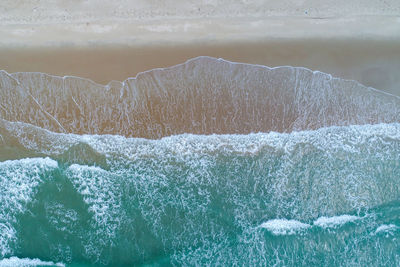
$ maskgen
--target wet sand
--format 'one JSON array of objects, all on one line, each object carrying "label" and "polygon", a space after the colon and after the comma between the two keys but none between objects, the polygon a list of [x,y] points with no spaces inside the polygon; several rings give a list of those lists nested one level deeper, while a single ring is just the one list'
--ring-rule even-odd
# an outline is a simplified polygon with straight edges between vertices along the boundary
[{"label": "wet sand", "polygon": [[301,66],[325,72],[337,77],[356,80],[365,85],[400,95],[400,42],[386,41],[351,41],[293,40],[271,41],[266,40],[261,42],[241,42],[226,44],[189,45],[142,47],[123,46],[117,47],[77,48],[40,49],[0,49],[1,67],[9,72],[31,71],[48,73],[61,76],[70,75],[88,78],[105,85],[112,80],[122,81],[128,77],[135,77],[137,73],[160,67],[165,67],[185,62],[186,60],[197,56],[204,55],[223,58],[232,61],[266,65],[271,67],[284,65]]},{"label": "wet sand", "polygon": [[25,0],[18,4],[8,0],[0,4],[0,68],[10,72],[33,71],[62,76],[69,75],[86,77],[104,85],[112,80],[122,80],[147,70],[182,63],[191,58],[204,55],[223,58],[232,61],[266,65],[271,67],[284,65],[301,66],[325,72],[341,78],[357,80],[365,85],[400,95],[400,3],[394,0],[382,1],[339,1],[333,6],[316,1],[234,1],[227,5],[229,1],[219,0],[211,4],[207,1],[176,2],[176,6],[156,1],[134,1],[128,4],[120,0],[112,4],[98,3],[96,9],[90,9],[91,1],[59,5],[46,1],[36,4]]}]

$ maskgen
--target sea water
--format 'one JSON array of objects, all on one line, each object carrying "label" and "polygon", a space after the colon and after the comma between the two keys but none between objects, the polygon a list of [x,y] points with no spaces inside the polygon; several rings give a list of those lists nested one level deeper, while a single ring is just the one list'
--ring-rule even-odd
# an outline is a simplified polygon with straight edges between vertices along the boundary
[{"label": "sea water", "polygon": [[0,73],[0,266],[279,266],[400,266],[400,98],[355,83],[303,68],[283,67],[276,68],[234,63],[207,57],[200,57],[174,67],[146,72],[123,82],[113,82],[105,87],[77,77],[57,77],[39,73]]}]

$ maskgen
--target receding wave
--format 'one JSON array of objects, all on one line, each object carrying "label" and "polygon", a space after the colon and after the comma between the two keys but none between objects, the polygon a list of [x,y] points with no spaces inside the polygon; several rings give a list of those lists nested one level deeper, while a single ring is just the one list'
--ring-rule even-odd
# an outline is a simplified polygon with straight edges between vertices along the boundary
[{"label": "receding wave", "polygon": [[280,132],[290,132],[294,130],[307,130],[336,125],[366,124],[400,122],[400,98],[364,86],[354,81],[338,79],[327,74],[298,67],[284,67],[270,68],[262,66],[234,63],[208,57],[198,57],[180,65],[164,69],[157,69],[140,74],[123,82],[113,82],[105,86],[78,77],[58,77],[40,73],[12,73],[0,72],[0,118],[12,121],[26,122],[56,132],[83,134],[117,134],[129,137],[159,138],[165,136],[187,133],[202,134],[225,134],[275,131]]},{"label": "receding wave", "polygon": [[146,72],[133,79],[102,86],[80,78],[69,77],[61,78],[38,73],[0,73],[0,265],[135,266],[144,265],[171,266],[400,266],[400,152],[400,105],[399,98],[361,85],[302,68],[282,67],[271,69],[267,67],[233,63],[206,57],[200,57],[174,67]]}]

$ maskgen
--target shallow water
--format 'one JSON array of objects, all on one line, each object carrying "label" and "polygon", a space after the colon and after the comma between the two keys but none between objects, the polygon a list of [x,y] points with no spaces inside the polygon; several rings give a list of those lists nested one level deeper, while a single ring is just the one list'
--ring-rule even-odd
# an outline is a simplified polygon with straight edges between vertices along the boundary
[{"label": "shallow water", "polygon": [[175,67],[147,72],[121,83],[116,82],[105,87],[77,78],[60,78],[37,73],[1,74],[0,163],[0,267],[9,264],[87,266],[177,265],[324,266],[400,266],[400,219],[400,99],[363,86],[353,81],[344,81],[325,74],[301,68],[286,67],[271,69],[265,67],[232,63],[203,56]]},{"label": "shallow water", "polygon": [[290,132],[296,130],[306,130],[329,126],[334,126],[399,122],[400,112],[400,98],[364,86],[354,81],[338,79],[327,74],[298,67],[284,67],[270,68],[262,66],[235,63],[208,57],[199,57],[177,66],[149,71],[121,82],[114,81],[106,87],[78,77],[60,77],[39,73],[12,73],[0,72],[1,96],[0,117],[9,121],[26,122],[56,132],[83,134],[117,134],[129,137],[141,137],[155,139],[167,136],[186,133],[201,134],[247,134],[253,132]]}]

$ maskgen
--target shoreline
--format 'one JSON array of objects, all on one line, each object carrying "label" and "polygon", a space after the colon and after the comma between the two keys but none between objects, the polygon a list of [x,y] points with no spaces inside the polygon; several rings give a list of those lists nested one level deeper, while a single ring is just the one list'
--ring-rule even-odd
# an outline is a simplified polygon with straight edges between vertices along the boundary
[{"label": "shoreline", "polygon": [[[3,8],[0,18],[0,68],[8,72],[42,72],[59,76],[71,75],[90,79],[103,85],[113,80],[119,81],[136,76],[139,72],[176,65],[198,56],[209,56],[237,62],[264,65],[269,67],[286,66],[304,67],[327,73],[339,78],[355,80],[367,86],[382,90],[400,96],[400,3],[390,0],[384,5],[378,1],[370,0],[368,5],[357,4],[340,1],[333,8],[321,2],[305,1],[296,2],[283,0],[267,3],[254,1],[250,4],[244,4],[240,1],[233,1],[227,10],[221,9],[228,1],[218,0],[212,5],[207,0],[165,6],[154,0],[145,3],[137,0],[129,4],[118,0],[107,8],[89,9],[95,3],[90,0],[78,4],[56,3],[46,0],[37,5],[26,0],[19,6],[13,2],[6,0],[9,6],[16,5],[20,10]],[[176,9],[181,4],[183,9]]]},{"label": "shoreline", "polygon": [[90,79],[101,84],[106,84],[113,80],[121,81],[148,70],[167,67],[182,63],[191,58],[206,55],[236,62],[263,65],[270,67],[283,66],[292,66],[305,67],[315,71],[325,72],[339,78],[355,80],[367,86],[382,90],[400,96],[400,40],[360,40],[282,39],[280,40],[270,40],[239,42],[232,42],[228,44],[216,44],[212,43],[202,44],[185,44],[149,46],[116,45],[98,46],[93,48],[72,46],[62,47],[44,47],[20,48],[0,47],[0,68],[8,72],[42,72],[59,76],[71,75]]}]

